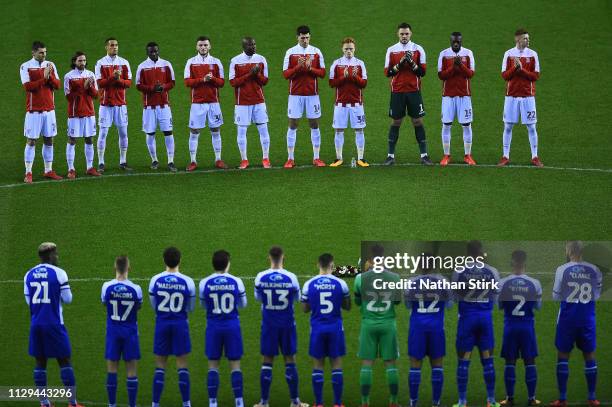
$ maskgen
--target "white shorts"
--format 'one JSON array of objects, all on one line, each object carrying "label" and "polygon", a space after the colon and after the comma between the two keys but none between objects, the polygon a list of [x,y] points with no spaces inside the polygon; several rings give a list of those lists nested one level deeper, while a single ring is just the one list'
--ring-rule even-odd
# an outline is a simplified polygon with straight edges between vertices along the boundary
[{"label": "white shorts", "polygon": [[78,117],[68,118],[67,127],[67,133],[68,137],[76,138],[85,137],[91,137],[96,135],[96,127],[95,116],[90,116],[86,117]]},{"label": "white shorts", "polygon": [[288,102],[288,117],[292,119],[298,119],[302,117],[305,109],[307,119],[321,118],[321,109],[319,95],[307,96],[293,95],[289,95]]},{"label": "white shorts", "polygon": [[517,97],[505,96],[503,120],[506,123],[518,124],[519,120],[519,116],[522,124],[535,124],[537,121],[535,97],[532,96],[528,97]]},{"label": "white shorts", "polygon": [[352,129],[361,129],[366,127],[365,115],[363,105],[359,104],[355,105],[345,105],[347,106],[337,105],[334,108],[334,114],[332,127],[336,129],[346,129],[348,126],[350,117],[350,124]]},{"label": "white shorts", "polygon": [[38,139],[41,135],[44,137],[54,137],[57,133],[57,128],[55,110],[40,112],[26,112],[24,124],[24,136],[31,139]]},{"label": "white shorts", "polygon": [[110,128],[113,124],[118,127],[124,127],[128,125],[127,105],[117,106],[106,106],[100,105],[99,112],[99,127]]},{"label": "white shorts", "polygon": [[189,123],[189,127],[195,129],[201,129],[206,127],[207,121],[209,127],[214,129],[220,127],[223,123],[223,117],[219,103],[192,103],[190,112]]},{"label": "white shorts", "polygon": [[236,125],[247,126],[252,123],[259,124],[267,123],[269,121],[268,117],[265,103],[259,103],[261,104],[249,105],[235,105],[234,122]]},{"label": "white shorts", "polygon": [[443,96],[442,99],[441,113],[442,123],[452,123],[456,117],[458,122],[462,124],[472,123],[473,119],[471,96],[454,96],[456,97]]},{"label": "white shorts", "polygon": [[143,132],[148,133],[155,133],[158,125],[160,130],[164,132],[171,131],[173,130],[172,121],[172,115],[170,106],[166,105],[164,106],[157,106],[149,108],[144,108],[142,117],[143,123]]}]

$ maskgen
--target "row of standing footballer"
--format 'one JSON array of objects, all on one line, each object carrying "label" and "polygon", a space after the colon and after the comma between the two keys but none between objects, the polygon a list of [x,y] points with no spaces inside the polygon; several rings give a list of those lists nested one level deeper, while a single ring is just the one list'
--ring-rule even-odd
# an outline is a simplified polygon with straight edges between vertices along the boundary
[{"label": "row of standing footballer", "polygon": [[[118,55],[118,40],[109,37],[105,42],[107,55],[98,61],[93,72],[86,69],[87,56],[78,50],[72,58],[71,69],[64,77],[64,92],[68,101],[67,147],[68,179],[77,178],[74,162],[76,140],[83,137],[87,175],[99,176],[107,169],[104,159],[108,130],[115,124],[119,137],[119,167],[127,172],[133,169],[127,164],[128,124],[125,90],[133,85],[129,62]],[[410,116],[423,165],[433,165],[428,153],[423,118],[425,112],[421,91],[422,78],[426,72],[426,56],[423,48],[411,41],[412,31],[410,24],[402,23],[397,26],[398,42],[387,49],[384,71],[390,82],[391,93],[389,111],[388,153],[383,165],[393,165],[400,127],[405,117]],[[283,65],[283,75],[289,82],[287,146],[288,158],[283,168],[295,168],[294,152],[299,119],[305,115],[310,127],[314,167],[327,166],[319,157],[321,138],[319,126],[321,107],[318,91],[318,79],[327,75],[322,52],[310,44],[311,34],[308,25],[296,29],[297,45],[287,50]],[[56,180],[63,179],[53,169],[53,138],[57,133],[53,92],[61,85],[55,64],[46,60],[47,49],[41,41],[34,41],[32,48],[32,59],[20,66],[21,80],[26,92],[26,113],[24,131],[27,141],[24,153],[25,173],[24,182],[31,183],[36,141],[43,136],[44,178]],[[188,59],[184,73],[184,83],[191,91],[189,150],[190,163],[186,170],[193,171],[199,166],[196,158],[200,132],[208,125],[215,156],[215,168],[229,168],[221,158],[221,128],[223,117],[219,104],[219,89],[225,85],[224,69],[219,59],[210,55],[211,39],[202,35],[196,39],[197,56]],[[542,167],[537,151],[535,85],[540,72],[538,54],[529,47],[529,33],[523,28],[515,32],[515,47],[506,51],[502,64],[502,77],[507,82],[503,116],[503,154],[498,166],[508,166],[513,125],[519,123],[526,124],[531,148],[531,164]],[[243,52],[231,59],[229,81],[235,92],[234,121],[237,127],[237,141],[241,157],[240,170],[250,166],[247,154],[247,127],[254,122],[260,137],[263,168],[270,168],[268,119],[263,90],[268,80],[267,60],[256,52],[256,40],[246,36],[242,41]],[[451,164],[450,144],[452,123],[457,119],[463,131],[464,151],[463,161],[468,165],[476,165],[472,152],[472,111],[470,81],[476,71],[473,52],[462,46],[461,32],[452,32],[449,47],[439,54],[438,75],[443,82],[442,111],[442,140],[444,153],[440,166]],[[357,159],[351,162],[352,166],[369,167],[364,155],[366,124],[362,93],[367,84],[366,64],[355,56],[356,44],[352,37],[342,39],[343,56],[332,63],[328,83],[335,89],[334,118],[336,159],[329,166],[336,167],[343,165],[344,131],[350,126],[355,132]],[[159,167],[155,133],[158,127],[164,134],[168,169],[175,173],[173,125],[168,92],[176,85],[172,64],[159,57],[159,45],[152,41],[146,45],[147,59],[139,65],[135,77],[136,87],[143,95],[143,128],[153,170]],[[97,144],[98,166],[94,167],[94,151],[93,138],[96,134],[94,103],[96,97],[100,100]]]}]

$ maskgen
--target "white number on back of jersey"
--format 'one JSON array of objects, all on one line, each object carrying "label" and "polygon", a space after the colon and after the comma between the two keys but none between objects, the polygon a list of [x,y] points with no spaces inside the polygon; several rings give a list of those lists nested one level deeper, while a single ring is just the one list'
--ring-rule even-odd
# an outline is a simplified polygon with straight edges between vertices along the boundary
[{"label": "white number on back of jersey", "polygon": [[230,293],[224,293],[220,297],[218,293],[211,293],[209,294],[213,301],[213,307],[212,314],[227,314],[231,313],[234,309],[234,304],[235,302],[234,295]]},{"label": "white number on back of jersey", "polygon": [[432,298],[432,302],[426,307],[425,304],[424,295],[419,293],[420,294],[415,294],[415,298],[417,298],[419,302],[419,307],[417,310],[418,313],[436,313],[440,311],[440,308],[435,306],[439,303],[439,295],[435,293],[428,293],[426,297]]},{"label": "white number on back of jersey", "polygon": [[[367,311],[381,313],[386,312],[390,308],[392,303],[390,299],[392,293],[388,292],[383,292],[379,293],[375,292],[370,292],[366,294],[373,299],[367,303],[366,307]],[[383,306],[375,306],[379,301]]]},{"label": "white number on back of jersey", "polygon": [[[330,292],[320,292],[320,299],[319,301],[321,306],[320,310],[321,314],[327,314],[332,312],[333,310],[333,305],[332,301],[328,300],[332,295],[334,293]],[[322,307],[324,306],[325,308]]]},{"label": "white number on back of jersey", "polygon": [[112,306],[113,311],[111,315],[111,320],[118,321],[125,321],[128,317],[134,305],[134,301],[120,301],[120,304],[127,307],[123,315],[120,316],[118,308],[119,302],[116,300],[111,300],[109,301]]},{"label": "white number on back of jersey", "polygon": [[[42,281],[40,282],[30,282],[30,286],[35,289],[35,291],[32,297],[32,304],[41,304],[39,303],[47,304],[51,302],[48,293],[48,281]],[[42,299],[40,296],[42,290]]]},{"label": "white number on back of jersey", "polygon": [[[487,297],[489,293],[489,290],[485,290],[473,289],[468,292],[468,294],[464,297],[463,301],[470,302],[485,303],[489,301]],[[479,292],[477,296],[474,294],[478,293]]]},{"label": "white number on back of jersey", "polygon": [[161,312],[172,312],[177,313],[182,311],[183,306],[184,298],[183,294],[179,292],[175,292],[171,294],[167,292],[159,290],[157,294],[163,297],[157,308]]},{"label": "white number on back of jersey", "polygon": [[[266,297],[266,302],[265,309],[278,311],[287,309],[289,305],[288,294],[289,296],[289,290],[284,290],[280,289],[276,290],[266,289],[262,291]],[[273,291],[278,294],[278,301],[282,304],[278,305],[273,305]]]},{"label": "white number on back of jersey", "polygon": [[512,311],[512,315],[515,316],[521,316],[521,317],[525,315],[525,311],[521,310],[526,301],[525,297],[521,295],[514,295],[512,296],[513,300],[519,301]]},{"label": "white number on back of jersey", "polygon": [[572,303],[580,303],[584,304],[589,303],[592,299],[592,285],[589,283],[585,283],[581,284],[576,282],[567,282],[568,286],[573,289],[573,290],[567,298],[565,302]]}]

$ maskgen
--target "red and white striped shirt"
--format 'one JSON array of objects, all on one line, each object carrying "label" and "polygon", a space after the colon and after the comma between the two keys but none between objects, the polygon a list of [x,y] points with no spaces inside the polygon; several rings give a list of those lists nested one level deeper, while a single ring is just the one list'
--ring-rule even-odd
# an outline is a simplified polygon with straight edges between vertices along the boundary
[{"label": "red and white striped shirt", "polygon": [[[539,79],[540,73],[539,59],[537,53],[529,48],[522,49],[522,51],[515,47],[505,52],[501,70],[503,79],[507,81],[506,90],[506,96],[521,97],[535,96],[536,91],[535,82]],[[519,58],[522,65],[522,69],[516,70],[514,63],[515,56]]]},{"label": "red and white striped shirt", "polygon": [[[64,92],[68,101],[68,107],[67,112],[69,118],[80,117],[89,117],[95,115],[93,99],[97,97],[98,93],[98,88],[95,79],[94,73],[86,69],[82,70],[75,68],[67,73],[64,78]],[[93,78],[92,84],[86,89],[84,85],[87,78]]]},{"label": "red and white striped shirt", "polygon": [[[318,78],[323,78],[325,75],[325,66],[323,56],[321,52],[318,48],[311,46],[304,48],[298,44],[292,48],[288,49],[285,55],[283,65],[283,76],[289,80],[289,94],[294,95],[309,96],[318,95]],[[311,68],[309,69],[304,66],[299,66],[298,61],[300,57],[310,58],[311,62]]]},{"label": "red and white striped shirt", "polygon": [[[49,111],[54,110],[54,90],[59,88],[60,84],[59,78],[56,67],[52,62],[48,61],[38,62],[33,58],[20,66],[20,78],[26,92],[26,112],[32,112]],[[44,70],[48,65],[52,66],[52,73],[47,80],[44,77]]]},{"label": "red and white striped shirt", "polygon": [[[405,45],[399,42],[388,48],[386,53],[384,74],[386,75],[391,67],[398,64],[407,51],[411,51],[412,55],[412,60],[426,70],[426,57],[424,49],[419,45],[410,41]],[[397,93],[412,92],[421,90],[421,78],[415,74],[410,66],[406,63],[396,75],[390,78],[390,82],[391,92]]]},{"label": "red and white striped shirt", "polygon": [[[330,69],[329,80],[330,86],[336,88],[335,97],[335,103],[344,105],[349,104],[363,104],[363,100],[362,89],[366,87],[367,83],[367,74],[365,64],[359,59],[355,57],[347,58],[345,56],[334,61]],[[357,76],[354,78],[352,74],[355,67],[357,70]],[[348,69],[348,77],[343,76],[345,69]]]},{"label": "red and white striped shirt", "polygon": [[[438,63],[438,76],[443,82],[442,95],[450,97],[463,96],[471,96],[470,80],[473,76],[475,72],[475,62],[473,54],[471,50],[462,47],[457,54],[450,47],[440,52]],[[461,65],[454,65],[455,57],[461,57]]]},{"label": "red and white striped shirt", "polygon": [[[100,104],[106,106],[119,106],[126,105],[125,93],[125,89],[131,86],[132,75],[128,61],[119,56],[112,57],[107,55],[96,62],[95,69],[95,74],[100,90]],[[121,71],[120,79],[115,79],[114,74],[115,69]]]},{"label": "red and white striped shirt", "polygon": [[[220,60],[210,55],[203,57],[198,54],[187,61],[184,72],[184,82],[186,86],[191,88],[191,95],[192,103],[215,103],[219,102],[219,93],[218,89],[224,86],[224,71]],[[210,81],[206,82],[202,79],[209,73],[213,73]]]},{"label": "red and white striped shirt", "polygon": [[[268,82],[268,67],[266,59],[258,53],[248,57],[244,52],[232,58],[230,64],[229,77],[231,86],[235,88],[235,105],[253,105],[265,102],[263,88]],[[251,73],[251,69],[258,64],[260,69],[256,76]]]},{"label": "red and white striped shirt", "polygon": [[[138,90],[142,92],[143,102],[144,107],[151,107],[169,105],[169,98],[168,91],[172,89],[175,85],[175,78],[173,69],[170,63],[166,60],[159,58],[156,62],[148,58],[138,66],[136,76],[136,85]],[[159,84],[164,89],[160,92],[155,91],[155,87]]]}]

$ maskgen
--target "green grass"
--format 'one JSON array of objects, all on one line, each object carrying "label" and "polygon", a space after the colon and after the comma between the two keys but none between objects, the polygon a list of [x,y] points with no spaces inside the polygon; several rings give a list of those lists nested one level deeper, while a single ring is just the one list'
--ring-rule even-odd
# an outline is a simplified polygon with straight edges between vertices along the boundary
[{"label": "green grass", "polygon": [[[245,278],[250,304],[241,314],[246,353],[243,362],[246,404],[255,403],[259,392],[259,309],[252,297],[252,277],[267,266],[266,253],[271,244],[282,244],[287,254],[287,268],[302,276],[314,274],[317,255],[330,250],[340,264],[354,264],[359,256],[361,240],[563,240],[567,239],[610,240],[611,183],[608,115],[612,105],[606,69],[612,56],[611,3],[602,1],[513,4],[476,1],[449,7],[433,2],[403,2],[395,6],[374,2],[318,2],[312,5],[273,2],[260,3],[147,2],[145,13],[141,3],[31,2],[3,4],[2,73],[3,147],[0,151],[0,244],[0,281],[21,280],[27,269],[36,263],[35,249],[41,241],[54,240],[60,248],[60,262],[72,279],[112,278],[112,261],[119,252],[130,255],[134,277],[146,288],[148,278],[162,270],[161,250],[172,243],[184,252],[182,271],[198,279],[209,273],[211,251],[223,247],[232,253],[232,272]],[[375,163],[385,159],[389,87],[382,73],[385,49],[395,42],[395,25],[405,19],[414,26],[414,41],[426,48],[429,70],[424,80],[425,122],[432,158],[440,158],[440,84],[435,73],[438,52],[448,46],[448,33],[459,29],[476,59],[477,73],[473,80],[474,156],[479,163],[495,163],[500,156],[504,83],[499,74],[503,52],[512,46],[512,34],[518,26],[527,26],[543,67],[537,95],[541,159],[549,166],[606,169],[602,172],[521,168],[424,168],[417,166],[323,169],[207,172],[154,175],[148,168],[149,160],[141,128],[141,100],[135,88],[128,91],[130,146],[127,158],[138,174],[128,178],[112,168],[105,178],[19,186],[23,175],[23,93],[17,67],[29,58],[31,40],[43,39],[63,78],[73,51],[87,51],[90,67],[104,54],[103,39],[112,35],[120,39],[120,54],[131,62],[132,72],[145,57],[144,44],[153,39],[161,45],[161,57],[172,61],[179,82],[171,94],[179,169],[188,163],[187,130],[189,95],[181,80],[185,61],[195,54],[195,38],[203,33],[212,37],[213,53],[228,68],[230,58],[240,52],[240,37],[253,34],[269,65],[271,79],[265,90],[270,117],[271,159],[276,167],[285,161],[286,106],[287,84],[281,75],[283,52],[295,44],[294,27],[307,22],[312,28],[312,44],[321,49],[328,67],[340,54],[340,39],[349,34],[357,39],[357,55],[367,66],[370,80],[366,91],[366,158]],[[102,281],[72,282],[75,300],[64,312],[73,345],[75,369],[82,399],[105,402],[104,310],[97,302]],[[27,354],[28,316],[20,282],[0,284],[0,366],[0,385],[30,385],[32,362]],[[557,304],[548,301],[536,319],[540,350],[538,396],[545,401],[556,397],[554,335]],[[203,354],[204,314],[199,308],[192,317],[192,397],[195,406],[206,404],[206,364]],[[598,305],[600,400],[612,401],[612,355],[605,329],[612,321],[612,308],[607,301]],[[348,354],[345,363],[346,407],[358,404],[358,312],[354,308],[345,318]],[[140,313],[141,359],[139,404],[148,405],[151,397],[153,312],[147,305]],[[233,118],[233,93],[228,85],[220,94],[226,123],[222,128],[224,159],[233,166],[239,162]],[[446,377],[443,404],[448,405],[456,399],[454,343],[457,309],[448,311]],[[311,403],[310,364],[307,355],[308,318],[300,314],[299,368],[301,398]],[[322,82],[322,159],[333,159],[332,91]],[[408,313],[401,308],[398,319],[402,357],[400,361],[400,402],[408,400],[406,346]],[[56,92],[58,131],[55,169],[64,174],[65,103],[61,94]],[[579,353],[572,358],[569,388],[571,401],[582,401],[586,395]],[[418,154],[411,128],[402,127],[397,160],[416,163]],[[511,158],[518,164],[529,164],[529,149],[525,129],[516,127]],[[474,356],[469,385],[470,405],[484,400],[480,364]],[[273,405],[285,404],[288,397],[280,362],[274,370]],[[298,165],[310,162],[310,137],[301,123],[296,154]],[[177,406],[179,397],[175,374],[170,370],[162,402]],[[380,405],[387,398],[382,367],[375,369],[373,399]],[[199,158],[205,169],[213,166],[208,132],[202,133]],[[545,255],[537,272],[550,272],[565,259],[560,251]],[[106,162],[113,168],[117,162],[116,133],[112,129],[108,142]],[[222,372],[221,405],[232,405],[227,368]],[[249,131],[250,158],[259,158],[258,138],[253,127]],[[430,400],[429,370],[425,370],[421,393],[424,404]],[[503,362],[497,357],[497,395],[503,396]],[[453,153],[459,158],[463,150],[458,127],[453,131]],[[522,369],[518,369],[517,396],[525,398]],[[501,345],[502,315],[495,313],[496,335]],[[59,384],[58,369],[50,364],[49,383]],[[346,136],[345,156],[351,157],[353,144],[351,131]],[[77,147],[77,171],[84,172],[82,146]],[[39,181],[42,166],[39,146],[34,177]],[[120,400],[126,400],[124,385],[119,386]],[[504,260],[493,264],[507,272]],[[164,149],[161,139],[157,140],[161,159]],[[332,394],[326,382],[326,401]]]}]

